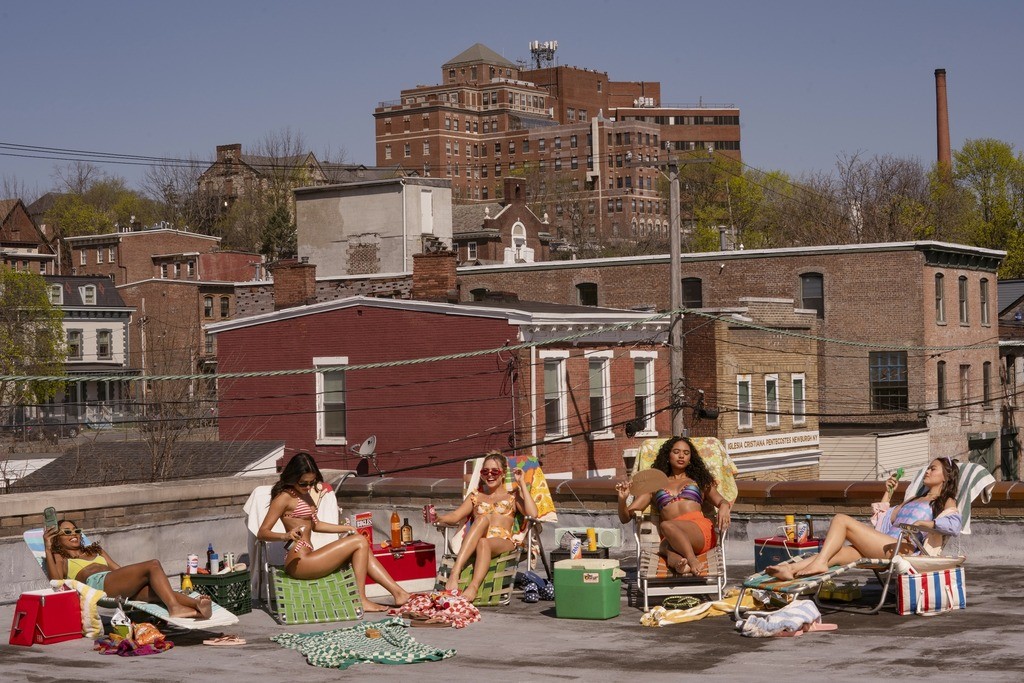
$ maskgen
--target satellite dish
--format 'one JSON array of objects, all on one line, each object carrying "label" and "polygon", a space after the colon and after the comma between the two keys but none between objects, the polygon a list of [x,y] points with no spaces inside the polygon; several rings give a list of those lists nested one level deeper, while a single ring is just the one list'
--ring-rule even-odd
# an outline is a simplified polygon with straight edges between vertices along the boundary
[{"label": "satellite dish", "polygon": [[360,457],[361,460],[357,467],[357,473],[361,476],[365,475],[369,473],[369,465],[372,465],[379,475],[384,476],[376,461],[376,435],[371,435],[358,446],[349,448],[350,452]]}]

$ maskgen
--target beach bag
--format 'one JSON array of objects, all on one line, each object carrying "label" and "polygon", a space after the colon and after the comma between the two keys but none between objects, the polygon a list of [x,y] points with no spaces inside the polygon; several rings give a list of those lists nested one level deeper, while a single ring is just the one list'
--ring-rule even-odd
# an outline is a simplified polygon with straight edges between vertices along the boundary
[{"label": "beach bag", "polygon": [[897,587],[897,613],[901,615],[917,614],[930,616],[947,612],[953,610],[966,608],[966,591],[963,566],[957,568],[930,572],[905,574],[899,576]]}]

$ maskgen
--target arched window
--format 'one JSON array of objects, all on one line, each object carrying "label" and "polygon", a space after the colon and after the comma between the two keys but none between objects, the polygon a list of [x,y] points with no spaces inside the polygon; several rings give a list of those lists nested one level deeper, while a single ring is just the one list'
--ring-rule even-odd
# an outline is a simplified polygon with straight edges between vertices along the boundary
[{"label": "arched window", "polygon": [[800,276],[801,292],[801,308],[812,310],[816,310],[818,318],[824,318],[824,303],[823,276],[819,273],[805,273]]}]

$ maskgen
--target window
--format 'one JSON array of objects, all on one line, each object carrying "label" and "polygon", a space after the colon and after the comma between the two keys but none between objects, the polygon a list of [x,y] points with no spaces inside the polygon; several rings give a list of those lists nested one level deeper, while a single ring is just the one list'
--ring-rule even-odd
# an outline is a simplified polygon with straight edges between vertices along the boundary
[{"label": "window", "polygon": [[529,139],[525,139],[523,140],[522,141],[522,151],[525,155],[526,154],[530,153],[530,143]]},{"label": "window", "polygon": [[391,145],[387,143],[384,147],[384,153],[385,159],[391,159],[392,157],[392,152]]},{"label": "window", "polygon": [[544,375],[544,406],[545,434],[546,438],[557,437],[564,437],[567,432],[565,373],[565,364],[568,357],[568,352],[560,351],[541,351],[540,356],[543,361]]},{"label": "window", "polygon": [[967,279],[964,275],[959,278],[959,321],[961,325],[965,325],[969,324],[968,295],[968,286]]},{"label": "window", "polygon": [[112,358],[112,331],[108,329],[99,329],[97,332],[97,348],[96,346],[97,359],[102,360],[108,360]]},{"label": "window", "polygon": [[607,432],[611,429],[609,367],[610,363],[610,353],[606,352],[587,353],[588,363],[589,385],[589,402],[590,424],[589,430],[592,434],[596,433]]},{"label": "window", "polygon": [[87,253],[86,249],[83,248],[80,252],[80,265],[84,266],[87,265]]},{"label": "window", "polygon": [[570,148],[574,148],[573,149],[577,148],[578,144],[578,136],[574,134],[570,136]]},{"label": "window", "polygon": [[946,361],[939,361],[937,364],[937,407],[941,410],[947,408],[946,385]]},{"label": "window", "polygon": [[410,158],[411,156],[411,144],[409,143],[405,143],[404,146],[404,157],[406,158]]},{"label": "window", "polygon": [[467,259],[471,261],[475,261],[478,257],[478,250],[476,242],[467,242]]},{"label": "window", "polygon": [[893,410],[907,410],[908,402],[907,355],[905,351],[882,351],[869,353],[869,376],[871,409],[880,411]]},{"label": "window", "polygon": [[160,277],[164,279],[168,278],[168,268],[167,264],[161,264],[160,269]]},{"label": "window", "polygon": [[81,288],[81,292],[82,300],[84,305],[96,305],[96,285],[86,285]]},{"label": "window", "polygon": [[962,423],[968,423],[970,420],[970,398],[969,383],[970,365],[960,365],[959,399],[960,407],[960,418]]},{"label": "window", "polygon": [[230,297],[226,296],[220,296],[220,317],[225,318],[229,317],[230,311]]},{"label": "window", "polygon": [[647,434],[654,433],[654,361],[657,355],[651,352],[633,351],[630,354],[633,359],[634,373],[634,417],[637,422],[637,434],[645,433]]},{"label": "window", "polygon": [[[346,386],[344,370],[334,369],[317,372],[316,380],[317,442],[321,443],[346,444]],[[348,365],[348,357],[321,357],[312,359],[315,367],[334,367]]]},{"label": "window", "polygon": [[738,429],[748,429],[752,428],[751,398],[751,379],[749,375],[737,376],[737,425]]},{"label": "window", "polygon": [[108,249],[108,262],[112,264],[115,263],[115,251],[116,251],[114,246],[110,246]]},{"label": "window", "polygon": [[561,149],[562,145],[560,136],[556,136],[554,139],[554,148],[557,149]]},{"label": "window", "polygon": [[989,280],[984,278],[980,280],[980,297],[981,319],[981,324],[987,326],[990,324],[989,303]]},{"label": "window", "polygon": [[179,279],[180,278],[181,270],[181,264],[176,262],[173,266],[174,277],[175,279]]},{"label": "window", "polygon": [[803,309],[816,310],[818,318],[824,318],[823,275],[816,273],[807,273],[800,276],[801,286],[801,306]]},{"label": "window", "polygon": [[598,306],[598,288],[596,283],[580,283],[576,285],[577,295],[577,301],[578,305],[587,306]]},{"label": "window", "polygon": [[49,302],[53,305],[62,305],[63,301],[63,289],[61,285],[55,285],[57,284],[48,286],[48,294]]},{"label": "window", "polygon": [[82,360],[82,329],[69,329],[67,332],[67,355],[69,360]]},{"label": "window", "polygon": [[543,153],[546,149],[546,139],[541,137],[538,141],[538,150]]},{"label": "window", "polygon": [[779,421],[778,375],[766,375],[765,380],[765,396],[766,426],[771,427],[779,427]]},{"label": "window", "polygon": [[215,351],[214,342],[214,335],[206,334],[204,341],[204,351],[206,355],[213,355]]},{"label": "window", "polygon": [[195,262],[190,260],[186,263],[187,273],[187,278],[194,278],[195,274]]},{"label": "window", "polygon": [[204,296],[204,317],[208,319],[213,317],[213,296]]},{"label": "window", "polygon": [[941,272],[935,275],[935,298],[936,320],[937,324],[945,324],[946,320],[944,297],[944,276]]},{"label": "window", "polygon": [[104,251],[103,247],[96,247],[96,260],[97,264],[104,264]]},{"label": "window", "polygon": [[805,375],[801,373],[791,375],[793,407],[792,405],[792,420],[794,425],[806,423],[806,406],[805,383]]},{"label": "window", "polygon": [[702,308],[702,280],[699,278],[684,278],[682,281],[682,302],[684,307],[689,308]]},{"label": "window", "polygon": [[508,151],[510,155],[514,155],[516,150],[516,145],[515,141],[509,141],[508,146]]},{"label": "window", "polygon": [[991,409],[992,398],[991,391],[992,369],[992,363],[987,361],[983,363],[982,390],[982,406],[987,409]]},{"label": "window", "polygon": [[428,141],[424,141],[422,144],[422,152],[424,156],[426,156],[430,154],[430,144],[429,139]]}]

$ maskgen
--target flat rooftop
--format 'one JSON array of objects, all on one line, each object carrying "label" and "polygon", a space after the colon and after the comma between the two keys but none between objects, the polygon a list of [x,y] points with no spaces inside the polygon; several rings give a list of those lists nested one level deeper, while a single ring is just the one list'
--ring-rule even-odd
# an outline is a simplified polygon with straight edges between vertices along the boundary
[{"label": "flat rooftop", "polygon": [[[741,637],[727,615],[655,629],[639,626],[640,610],[623,602],[621,616],[605,621],[556,619],[553,602],[523,603],[516,596],[508,607],[484,609],[481,621],[464,629],[413,629],[413,635],[421,644],[458,650],[455,657],[445,661],[397,666],[362,664],[342,672],[309,666],[298,652],[279,646],[268,639],[278,633],[322,631],[349,626],[356,622],[286,627],[277,625],[265,612],[253,610],[228,631],[247,639],[248,645],[237,647],[207,647],[201,641],[210,634],[168,632],[176,647],[166,653],[140,658],[100,656],[86,639],[29,648],[0,645],[0,679],[7,681],[78,681],[86,671],[88,680],[211,681],[289,680],[326,681],[368,676],[375,681],[482,681],[611,680],[677,681],[691,676],[733,681],[868,681],[884,679],[925,680],[1024,681],[1024,586],[1017,561],[998,564],[982,560],[966,565],[968,609],[930,618],[897,616],[891,606],[878,615],[825,614],[825,621],[838,624],[838,631],[807,634],[799,638],[759,639]],[[730,575],[740,577],[752,572],[752,564],[730,563]],[[0,605],[0,623],[10,623],[15,607]],[[854,572],[847,577],[868,577],[867,572]]]}]

